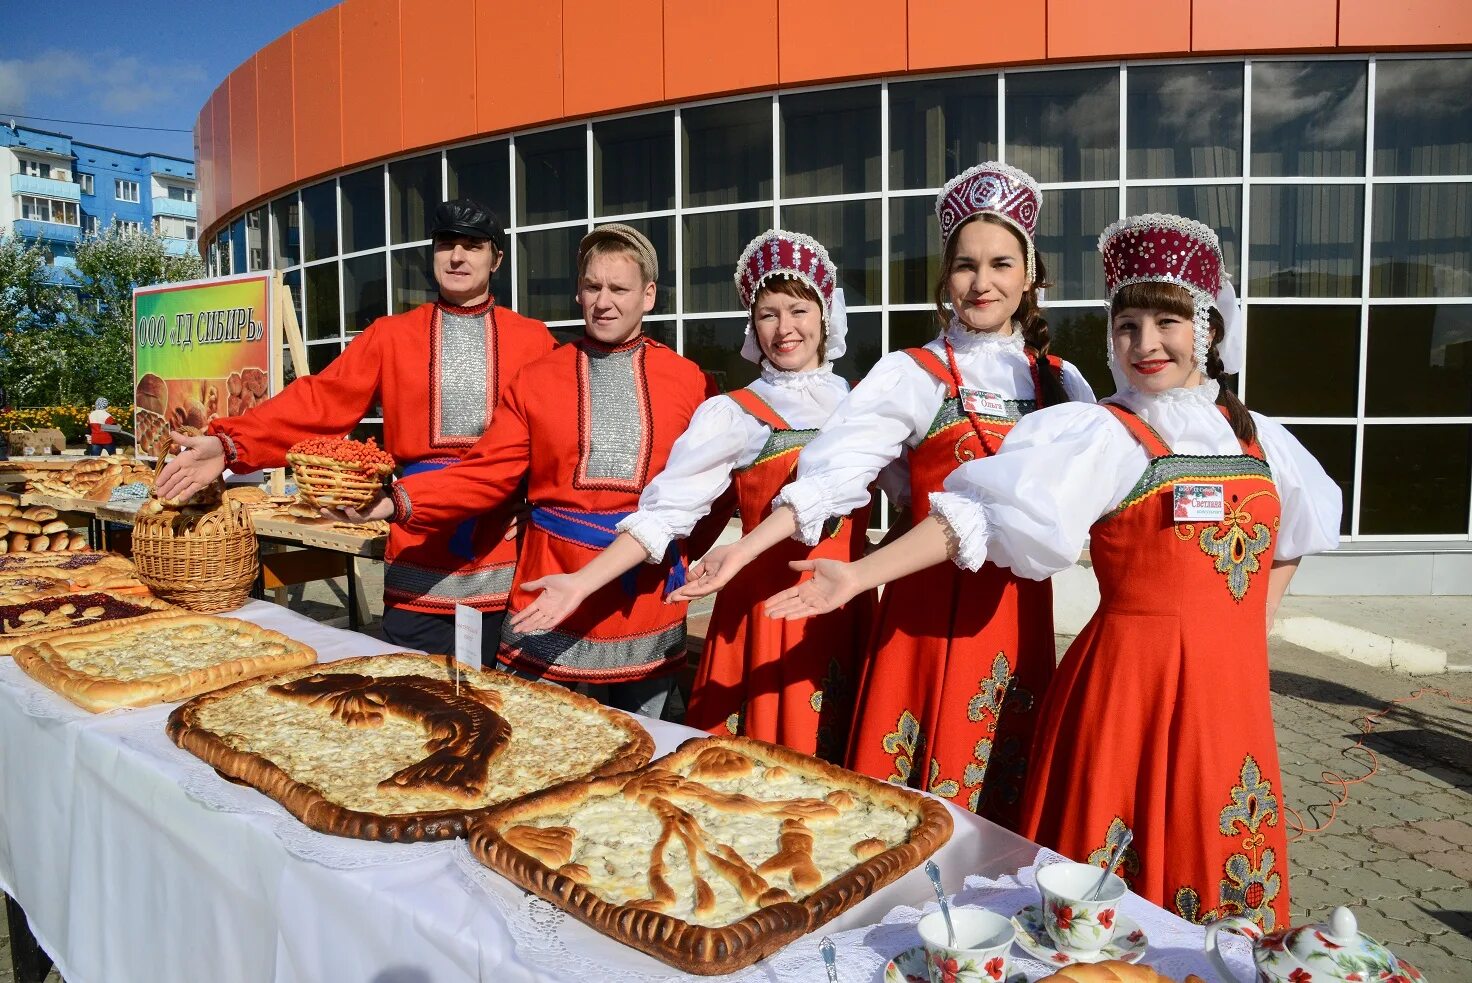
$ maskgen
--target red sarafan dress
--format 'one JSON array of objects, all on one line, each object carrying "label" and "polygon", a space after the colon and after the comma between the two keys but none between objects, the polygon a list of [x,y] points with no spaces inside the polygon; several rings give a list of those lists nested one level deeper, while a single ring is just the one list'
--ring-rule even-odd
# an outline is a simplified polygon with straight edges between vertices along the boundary
[{"label": "red sarafan dress", "polygon": [[[847,766],[874,777],[932,792],[1011,828],[1016,828],[1038,704],[1052,676],[1056,659],[1050,582],[1021,579],[989,562],[973,574],[946,562],[889,584],[883,593],[871,651],[863,670]],[[1034,401],[1006,400],[1006,416],[967,412],[962,406],[962,383],[948,339],[944,359],[928,348],[908,349],[907,354],[946,386],[946,396],[925,438],[910,452],[911,500],[917,522],[929,514],[930,493],[940,491],[947,476],[964,461],[993,455],[1022,414],[1033,409]]]},{"label": "red sarafan dress", "polygon": [[[869,510],[866,506],[836,523],[836,528],[811,548],[791,538],[765,552],[718,592],[685,723],[715,734],[739,734],[833,760],[841,759],[852,714],[856,665],[873,623],[875,594],[870,590],[835,612],[793,621],[765,617],[761,606],[770,595],[795,585],[808,576],[790,569],[789,561],[811,559],[856,560],[864,553]],[[726,395],[772,432],[754,463],[734,473],[734,484],[744,535],[770,514],[772,500],[793,475],[801,448],[817,433],[817,429],[796,429],[755,393],[745,388]]]},{"label": "red sarafan dress", "polygon": [[[1269,930],[1285,925],[1289,910],[1285,829],[1280,807],[1281,783],[1270,697],[1265,623],[1268,576],[1278,538],[1281,508],[1277,487],[1258,443],[1243,444],[1241,455],[1175,455],[1153,428],[1128,409],[1105,404],[1147,451],[1151,462],[1128,496],[1090,528],[1090,552],[1101,590],[1100,608],[1066,654],[1042,707],[1022,834],[1077,860],[1102,864],[1126,827],[1135,834],[1119,870],[1135,892],[1193,922],[1244,915]],[[1176,484],[1223,485],[1224,517],[1218,521],[1175,521],[1173,507]]]}]

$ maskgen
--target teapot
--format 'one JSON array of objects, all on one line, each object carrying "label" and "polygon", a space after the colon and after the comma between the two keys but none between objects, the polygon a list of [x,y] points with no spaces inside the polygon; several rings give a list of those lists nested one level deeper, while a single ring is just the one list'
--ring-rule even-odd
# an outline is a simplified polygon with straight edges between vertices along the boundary
[{"label": "teapot", "polygon": [[1326,924],[1309,924],[1266,934],[1251,920],[1233,916],[1210,924],[1206,927],[1205,950],[1224,980],[1236,980],[1220,951],[1219,932],[1226,932],[1248,938],[1253,944],[1252,954],[1256,969],[1256,983],[1416,983],[1423,980],[1422,974],[1408,963],[1399,960],[1378,942],[1359,933],[1354,915],[1346,907],[1336,907]]}]

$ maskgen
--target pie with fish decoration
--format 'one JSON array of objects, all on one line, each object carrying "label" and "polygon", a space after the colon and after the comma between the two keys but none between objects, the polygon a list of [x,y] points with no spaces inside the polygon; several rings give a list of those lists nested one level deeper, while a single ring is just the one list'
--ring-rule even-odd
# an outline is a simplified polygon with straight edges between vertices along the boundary
[{"label": "pie with fish decoration", "polygon": [[647,764],[653,752],[653,740],[631,717],[558,686],[461,666],[446,657],[399,653],[329,662],[241,683],[199,697],[175,709],[168,722],[169,737],[228,777],[268,794],[309,827],[333,835],[394,842],[447,839],[464,835],[467,819],[506,802],[559,783],[626,771]]}]

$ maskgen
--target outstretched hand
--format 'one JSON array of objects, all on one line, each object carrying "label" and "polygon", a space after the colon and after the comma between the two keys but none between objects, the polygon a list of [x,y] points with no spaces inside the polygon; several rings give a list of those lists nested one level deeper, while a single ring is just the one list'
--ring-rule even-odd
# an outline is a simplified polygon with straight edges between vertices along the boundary
[{"label": "outstretched hand", "polygon": [[324,517],[337,521],[355,524],[362,524],[374,521],[386,521],[391,519],[394,513],[393,502],[380,492],[365,510],[360,511],[349,507],[338,509],[324,507],[320,510]]},{"label": "outstretched hand", "polygon": [[685,584],[667,596],[667,603],[690,601],[712,594],[730,582],[750,561],[738,543],[713,548],[698,562],[691,567]]},{"label": "outstretched hand", "polygon": [[840,607],[859,593],[863,588],[849,563],[828,559],[793,561],[788,565],[795,571],[813,573],[812,577],[793,587],[772,596],[764,603],[764,612],[768,617],[793,620],[830,612]]},{"label": "outstretched hand", "polygon": [[154,484],[155,495],[162,500],[185,500],[214,482],[226,469],[223,445],[219,437],[207,435],[191,436],[170,430],[170,438],[178,449],[176,455],[164,466]]},{"label": "outstretched hand", "polygon": [[513,613],[509,617],[510,625],[514,630],[524,633],[540,633],[554,628],[572,614],[589,594],[576,574],[554,574],[520,584],[520,590],[541,592],[527,607]]}]

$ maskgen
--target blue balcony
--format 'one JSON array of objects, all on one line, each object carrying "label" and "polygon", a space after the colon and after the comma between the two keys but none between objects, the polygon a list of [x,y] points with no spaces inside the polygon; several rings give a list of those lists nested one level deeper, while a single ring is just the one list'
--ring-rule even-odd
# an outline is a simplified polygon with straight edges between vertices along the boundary
[{"label": "blue balcony", "polygon": [[43,240],[52,242],[77,243],[81,237],[81,229],[77,226],[23,219],[16,219],[13,224],[13,229],[16,234],[28,240]]},{"label": "blue balcony", "polygon": [[53,262],[45,267],[46,281],[54,285],[63,286],[77,286],[77,281],[74,276],[76,268],[75,261],[72,257],[56,257]]},{"label": "blue balcony", "polygon": [[191,220],[197,220],[197,204],[163,196],[152,198],[152,214],[156,216],[174,217]]},{"label": "blue balcony", "polygon": [[196,245],[194,241],[182,238],[163,236],[162,240],[166,254],[172,256],[181,256],[196,251]]},{"label": "blue balcony", "polygon": [[35,195],[74,202],[80,202],[80,186],[72,182],[41,178],[17,173],[11,175],[11,193]]}]

